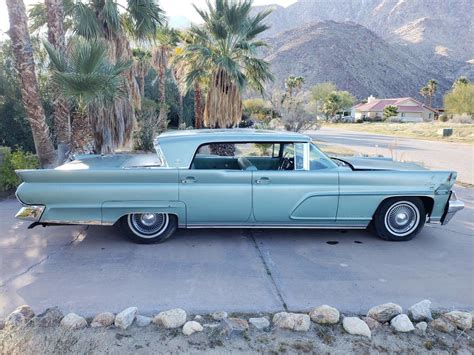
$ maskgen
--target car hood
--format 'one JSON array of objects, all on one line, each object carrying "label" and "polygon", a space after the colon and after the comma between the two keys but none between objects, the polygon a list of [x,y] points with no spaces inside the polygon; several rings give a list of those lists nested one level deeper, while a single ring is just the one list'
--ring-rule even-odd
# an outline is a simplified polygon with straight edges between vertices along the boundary
[{"label": "car hood", "polygon": [[340,161],[347,164],[354,170],[415,170],[427,170],[419,165],[415,163],[407,162],[401,162],[395,161],[389,158],[378,157],[374,158],[358,157],[333,157],[333,159]]}]

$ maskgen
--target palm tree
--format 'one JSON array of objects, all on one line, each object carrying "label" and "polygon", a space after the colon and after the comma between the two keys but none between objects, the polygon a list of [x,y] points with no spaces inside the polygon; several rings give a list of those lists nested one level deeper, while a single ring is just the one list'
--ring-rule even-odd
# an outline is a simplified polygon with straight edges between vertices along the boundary
[{"label": "palm tree", "polygon": [[204,125],[211,128],[222,127],[232,127],[238,125],[242,116],[242,102],[241,93],[248,86],[263,94],[265,81],[272,79],[268,63],[258,57],[257,50],[266,44],[255,38],[269,27],[262,23],[271,11],[263,11],[255,15],[251,15],[252,0],[235,1],[231,0],[215,0],[214,4],[208,3],[207,11],[194,7],[205,23],[201,26],[191,26],[190,35],[193,40],[185,45],[184,52],[181,59],[189,62],[184,79],[188,87],[193,87],[195,83],[203,79],[209,81],[204,114]]},{"label": "palm tree", "polygon": [[428,95],[429,97],[429,90],[428,86],[425,86],[421,88],[419,94],[420,92],[420,94],[424,99],[424,103],[426,106],[427,100]]},{"label": "palm tree", "polygon": [[136,48],[132,50],[135,66],[135,70],[139,79],[139,86],[142,99],[145,95],[144,88],[145,90],[145,77],[151,67],[151,62],[152,56],[150,51],[140,48]]},{"label": "palm tree", "polygon": [[296,90],[300,90],[305,81],[303,77],[301,76],[296,76],[290,75],[285,81],[285,87],[290,97],[294,96],[293,95],[293,91]]},{"label": "palm tree", "polygon": [[453,89],[459,86],[464,85],[468,85],[469,83],[469,79],[465,76],[461,76],[455,80],[452,86]]},{"label": "palm tree", "polygon": [[[133,57],[129,39],[130,36],[139,41],[152,41],[158,28],[165,23],[164,13],[155,0],[128,0],[124,3],[118,0],[80,0],[76,1],[64,0],[66,13],[66,25],[75,34],[90,40],[105,39],[108,50],[108,58],[113,63],[129,60]],[[127,145],[131,139],[135,117],[135,108],[140,108],[141,104],[140,85],[136,82],[134,68],[130,68],[122,73],[125,79],[125,95],[117,101],[112,109],[105,111],[97,110],[97,114],[106,115],[100,120],[107,123],[103,127],[120,127],[106,143],[109,151],[113,151],[117,146]],[[41,12],[42,7],[38,4],[34,9],[35,16],[34,21],[35,28],[41,27],[45,20],[45,16]]]},{"label": "palm tree", "polygon": [[166,104],[166,72],[168,68],[170,56],[172,52],[173,48],[175,48],[179,42],[179,35],[176,30],[167,26],[162,26],[157,32],[157,37],[158,45],[153,49],[152,56],[152,65],[158,73],[159,85],[158,83],[159,91],[160,113],[160,120],[166,119],[168,108]]},{"label": "palm tree", "polygon": [[109,121],[104,120],[105,112],[113,109],[116,102],[127,95],[125,79],[122,75],[132,65],[131,61],[120,61],[112,65],[107,58],[107,48],[102,41],[97,40],[89,41],[78,37],[71,44],[68,56],[58,51],[46,42],[45,47],[49,55],[53,68],[53,81],[61,95],[61,99],[68,99],[76,108],[73,120],[73,146],[74,152],[80,151],[92,142],[94,151],[100,153],[110,153],[110,137],[117,135],[116,131],[121,129],[118,122],[112,122],[116,124],[111,126]]},{"label": "palm tree", "polygon": [[13,50],[16,66],[20,80],[22,98],[32,130],[36,151],[42,167],[48,167],[54,165],[56,161],[54,149],[50,134],[49,128],[46,122],[44,110],[42,106],[35,71],[35,67],[30,36],[28,31],[28,27],[25,6],[23,0],[6,0],[10,24],[9,35],[12,41]]},{"label": "palm tree", "polygon": [[[54,115],[54,125],[58,148],[58,163],[62,163],[65,159],[70,144],[71,138],[70,113],[68,104],[64,99],[59,96],[53,101]],[[65,48],[64,11],[63,0],[45,0],[47,18],[48,34],[48,40],[56,49],[62,53],[65,53]]]},{"label": "palm tree", "polygon": [[437,81],[433,79],[430,79],[427,84],[429,100],[429,106],[432,107],[433,98],[437,90]]}]

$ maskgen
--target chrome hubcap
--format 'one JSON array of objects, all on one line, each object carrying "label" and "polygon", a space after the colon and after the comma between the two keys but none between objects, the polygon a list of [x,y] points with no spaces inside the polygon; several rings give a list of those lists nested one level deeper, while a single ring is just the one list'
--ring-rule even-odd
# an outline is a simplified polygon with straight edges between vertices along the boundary
[{"label": "chrome hubcap", "polygon": [[407,235],[414,231],[417,227],[419,223],[420,219],[420,215],[418,210],[414,204],[410,202],[406,201],[402,201],[396,203],[390,207],[385,216],[385,225],[388,230],[394,235],[402,237]]},{"label": "chrome hubcap", "polygon": [[162,213],[146,213],[142,214],[134,214],[128,215],[128,222],[129,226],[135,234],[141,237],[146,238],[153,238],[158,236],[163,233],[166,229],[169,223],[169,218],[168,214]]}]

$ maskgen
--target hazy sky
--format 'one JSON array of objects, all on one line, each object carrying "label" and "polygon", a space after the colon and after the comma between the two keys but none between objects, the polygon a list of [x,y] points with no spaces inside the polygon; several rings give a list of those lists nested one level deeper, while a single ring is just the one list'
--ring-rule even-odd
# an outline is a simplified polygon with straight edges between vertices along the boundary
[{"label": "hazy sky", "polygon": [[[159,2],[164,10],[167,12],[168,16],[184,16],[195,22],[199,21],[199,18],[191,4],[195,4],[200,7],[205,7],[206,1],[204,0],[160,0]],[[0,32],[6,32],[9,28],[8,15],[5,0],[0,0]],[[298,0],[254,0],[254,5],[277,4],[287,6],[297,1]],[[24,0],[26,5],[37,3],[42,0]]]}]

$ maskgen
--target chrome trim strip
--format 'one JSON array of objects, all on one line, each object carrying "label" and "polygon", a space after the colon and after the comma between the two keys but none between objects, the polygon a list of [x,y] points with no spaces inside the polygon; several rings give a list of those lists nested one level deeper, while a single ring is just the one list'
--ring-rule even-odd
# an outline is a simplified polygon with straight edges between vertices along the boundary
[{"label": "chrome trim strip", "polygon": [[236,229],[241,228],[245,229],[249,228],[270,229],[284,228],[293,229],[365,229],[368,227],[365,225],[319,225],[311,224],[313,225],[293,224],[270,224],[236,225],[227,225],[205,224],[187,224],[187,228],[190,229],[207,228],[211,229],[228,228],[234,228]]},{"label": "chrome trim strip", "polygon": [[44,211],[45,207],[46,206],[40,205],[24,205],[18,212],[15,216],[15,218],[19,219],[32,221],[36,222],[39,221]]}]

